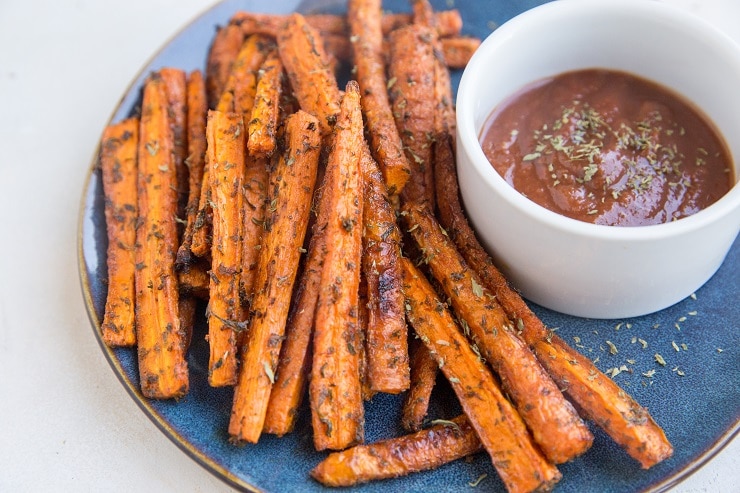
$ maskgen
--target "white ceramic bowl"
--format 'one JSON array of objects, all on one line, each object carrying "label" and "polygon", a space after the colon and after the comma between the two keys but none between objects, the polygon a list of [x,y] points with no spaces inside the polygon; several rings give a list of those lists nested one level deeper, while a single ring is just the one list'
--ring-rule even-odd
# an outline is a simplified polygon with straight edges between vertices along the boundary
[{"label": "white ceramic bowl", "polygon": [[[685,11],[650,0],[560,0],[529,10],[499,27],[483,42],[463,73],[457,96],[457,150],[459,179],[463,201],[475,230],[504,273],[526,298],[546,307],[572,315],[596,318],[622,318],[652,313],[680,301],[702,286],[718,270],[740,229],[740,94],[740,48],[729,38]],[[490,165],[479,143],[481,129],[493,108],[509,95],[531,82],[567,71],[585,68],[610,68],[629,72],[674,89],[697,105],[714,122],[727,143],[734,165],[735,186],[719,201],[692,216],[662,225],[627,227],[595,225],[568,218],[537,205],[509,186]]]}]

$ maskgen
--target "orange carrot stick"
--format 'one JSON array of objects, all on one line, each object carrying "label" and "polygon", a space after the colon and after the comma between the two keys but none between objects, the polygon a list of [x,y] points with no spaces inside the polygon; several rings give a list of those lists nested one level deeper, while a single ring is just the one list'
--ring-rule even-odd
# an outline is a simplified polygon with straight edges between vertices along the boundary
[{"label": "orange carrot stick", "polygon": [[428,412],[429,403],[433,389],[435,385],[439,367],[437,362],[424,344],[419,341],[414,341],[411,357],[410,380],[410,387],[404,398],[401,414],[401,424],[407,431],[417,431],[421,429]]},{"label": "orange carrot stick", "polygon": [[130,118],[119,123],[110,125],[104,131],[101,144],[100,162],[105,200],[105,213],[108,241],[107,256],[108,278],[108,290],[103,321],[101,327],[102,340],[109,346],[133,346],[136,341],[135,318],[135,298],[134,277],[137,210],[137,157],[139,122],[138,118]]},{"label": "orange carrot stick", "polygon": [[251,307],[252,314],[246,344],[242,354],[238,383],[235,392],[228,433],[238,441],[257,442],[262,431],[270,394],[274,381],[293,286],[309,217],[320,150],[319,124],[316,118],[302,111],[290,116],[286,123],[287,153],[281,159],[273,172],[270,200],[275,206],[269,214],[269,225],[265,235],[257,269],[255,297]]},{"label": "orange carrot stick", "polygon": [[210,109],[215,109],[224,90],[231,71],[231,67],[238,54],[244,39],[243,31],[237,26],[233,25],[227,25],[219,28],[209,49],[206,68],[206,87],[208,104]]},{"label": "orange carrot stick", "polygon": [[473,37],[459,36],[443,38],[440,39],[442,52],[446,66],[450,69],[461,69],[465,68],[470,59],[481,44],[481,40]]},{"label": "orange carrot stick", "polygon": [[187,393],[189,385],[186,357],[186,336],[181,329],[178,304],[179,300],[177,278],[174,269],[175,256],[178,243],[176,221],[177,205],[176,172],[172,156],[174,141],[168,110],[169,106],[165,82],[154,73],[144,86],[138,154],[139,171],[138,188],[138,207],[140,220],[136,232],[136,270],[135,274],[138,359],[142,393],[146,397],[162,399],[181,397]]},{"label": "orange carrot stick", "polygon": [[246,122],[248,126],[248,148],[250,155],[259,158],[270,157],[276,146],[276,135],[282,86],[283,68],[277,51],[273,50],[267,56],[259,71],[259,75],[256,88],[253,108],[250,119]]},{"label": "orange carrot stick", "polygon": [[225,85],[218,102],[217,109],[221,111],[243,113],[246,124],[251,116],[257,82],[257,73],[266,56],[275,46],[274,40],[266,36],[260,35],[250,35],[244,40],[233,62]]},{"label": "orange carrot stick", "polygon": [[382,441],[367,445],[359,445],[344,451],[330,454],[311,471],[311,476],[325,486],[338,487],[352,486],[370,481],[397,477],[435,468],[477,452],[482,447],[474,430],[463,414],[444,424],[438,424],[413,434]]},{"label": "orange carrot stick", "polygon": [[364,436],[364,413],[358,367],[358,354],[354,345],[356,341],[358,292],[360,277],[363,190],[360,166],[363,132],[359,88],[351,80],[341,101],[341,111],[337,120],[334,146],[329,156],[327,176],[333,178],[327,184],[332,203],[325,233],[325,255],[315,319],[313,358],[310,391],[314,445],[317,450],[342,449],[362,441]]},{"label": "orange carrot stick", "polygon": [[[186,163],[188,155],[188,110],[187,77],[184,71],[174,68],[166,67],[159,70],[159,75],[165,83],[168,100],[168,111],[173,134],[173,158],[176,171],[176,185],[178,193],[178,202],[177,217],[184,220],[188,197],[188,169]],[[177,227],[180,232],[184,229],[181,224]]]},{"label": "orange carrot stick", "polygon": [[280,57],[301,108],[319,119],[323,136],[330,134],[339,112],[339,90],[331,68],[326,63],[327,59],[321,36],[316,30],[306,23],[305,17],[294,12],[280,29],[277,36]]},{"label": "orange carrot stick", "polygon": [[402,148],[401,138],[393,118],[387,91],[387,83],[385,73],[385,62],[382,51],[383,47],[383,35],[381,29],[381,0],[353,0],[348,3],[348,17],[352,36],[357,80],[363,95],[362,106],[371,143],[371,150],[381,167],[389,193],[393,195],[400,193],[410,176],[411,169]]},{"label": "orange carrot stick", "polygon": [[500,378],[502,386],[510,397],[532,433],[534,439],[548,458],[555,463],[565,462],[585,452],[591,446],[593,438],[590,432],[573,407],[563,396],[558,387],[542,367],[530,349],[516,334],[515,329],[491,292],[482,285],[482,281],[466,264],[429,210],[419,207],[405,208],[410,231],[431,271],[452,303],[453,308],[484,356]]},{"label": "orange carrot stick", "polygon": [[389,79],[388,84],[393,113],[411,169],[411,175],[401,196],[405,203],[427,203],[430,207],[434,207],[434,194],[431,160],[431,148],[434,129],[435,102],[434,98],[435,62],[432,40],[434,35],[432,29],[418,24],[411,24],[392,33],[390,39]]},{"label": "orange carrot stick", "polygon": [[208,378],[210,385],[215,387],[235,384],[237,379],[237,332],[242,330],[244,325],[244,314],[239,301],[239,283],[241,275],[242,229],[241,215],[243,199],[242,188],[245,166],[245,130],[242,117],[239,113],[225,113],[211,110],[208,114],[207,131],[207,158],[210,165],[209,176],[210,180],[213,234],[211,254],[212,261],[208,313],[208,339],[210,350]]},{"label": "orange carrot stick", "polygon": [[455,392],[467,417],[490,456],[497,471],[509,491],[536,491],[549,490],[560,478],[560,473],[543,455],[531,439],[524,423],[514,408],[504,396],[497,382],[458,328],[446,306],[438,297],[430,284],[408,259],[404,259],[403,266],[405,291],[409,309],[408,318],[415,331],[433,356]]},{"label": "orange carrot stick", "polygon": [[375,392],[399,393],[409,388],[409,364],[403,294],[401,287],[401,236],[396,223],[395,211],[389,201],[384,179],[365,145],[360,163],[364,182],[363,254],[362,267],[367,286],[368,312],[366,341],[367,375],[370,388]]}]

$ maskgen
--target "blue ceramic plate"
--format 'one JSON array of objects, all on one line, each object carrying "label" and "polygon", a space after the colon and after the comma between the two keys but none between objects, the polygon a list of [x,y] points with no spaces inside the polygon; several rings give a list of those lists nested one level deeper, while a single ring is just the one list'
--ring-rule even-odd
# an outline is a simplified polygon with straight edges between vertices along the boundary
[{"label": "blue ceramic plate", "polygon": [[[740,416],[740,240],[736,241],[719,272],[693,296],[657,314],[628,320],[602,321],[574,318],[533,306],[545,323],[595,361],[603,372],[615,368],[624,370],[612,377],[641,404],[648,407],[675,447],[674,457],[645,472],[598,428],[592,449],[581,458],[559,467],[564,477],[555,490],[562,492],[602,491],[607,492],[663,491],[681,480],[710,458],[739,432]],[[266,434],[258,444],[239,448],[228,444],[226,432],[232,396],[231,389],[211,389],[206,382],[208,353],[201,319],[196,329],[189,357],[191,392],[179,402],[154,402],[140,395],[135,350],[101,347],[126,390],[158,427],[192,458],[231,485],[248,491],[317,491],[325,489],[309,478],[309,471],[326,455],[313,450],[309,420],[305,408],[294,434],[280,439]],[[149,72],[168,65],[188,70],[204,68],[207,49],[217,24],[224,24],[236,9],[280,13],[340,12],[346,9],[344,0],[318,0],[267,2],[256,0],[227,0],[200,16],[157,53],[132,84],[111,119],[116,122],[131,114],[138,102],[142,81]],[[83,198],[80,225],[80,270],[84,295],[96,338],[105,303],[107,270],[105,260],[107,244],[100,173],[96,161],[91,166]],[[432,471],[358,487],[363,491],[468,491],[472,482],[487,474],[477,487],[489,491],[505,491],[488,458],[483,452],[470,460],[462,460]],[[481,2],[477,0],[433,1],[437,9],[458,8],[464,17],[464,33],[483,38],[498,25],[521,12],[543,2],[535,0],[511,0],[504,2]],[[399,424],[399,397],[377,395],[366,407],[368,442],[403,434]],[[448,418],[460,412],[445,382],[440,382],[432,399],[431,418]],[[408,11],[406,0],[384,1],[385,10]],[[665,359],[665,367],[655,362],[656,352]],[[619,351],[612,355],[608,341]],[[452,78],[457,86],[459,72]]]}]

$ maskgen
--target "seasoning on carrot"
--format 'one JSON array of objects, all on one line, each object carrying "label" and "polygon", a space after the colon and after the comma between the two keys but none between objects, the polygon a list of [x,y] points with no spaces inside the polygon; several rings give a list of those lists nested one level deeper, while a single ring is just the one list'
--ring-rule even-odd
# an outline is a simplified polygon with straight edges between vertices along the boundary
[{"label": "seasoning on carrot", "polygon": [[325,232],[325,253],[315,317],[312,372],[310,382],[310,395],[315,449],[320,450],[346,448],[364,440],[364,413],[358,367],[358,353],[355,347],[357,326],[357,308],[362,246],[361,238],[362,226],[363,189],[360,166],[363,132],[359,87],[351,80],[341,101],[341,110],[336,124],[334,146],[329,156],[327,176],[332,180],[325,183],[331,197],[330,212]]},{"label": "seasoning on carrot", "polygon": [[308,223],[320,151],[320,137],[318,119],[302,111],[290,116],[286,124],[287,152],[280,159],[272,174],[270,196],[271,209],[267,217],[267,227],[260,254],[255,281],[255,291],[246,343],[241,354],[241,363],[228,432],[235,440],[256,443],[262,432],[270,394],[275,378],[293,286]]},{"label": "seasoning on carrot", "polygon": [[167,89],[163,80],[155,72],[144,86],[139,137],[138,160],[139,167],[138,184],[138,204],[139,222],[136,232],[136,261],[135,265],[136,315],[139,372],[142,393],[145,397],[162,399],[183,397],[187,392],[189,387],[188,367],[185,356],[187,341],[180,324],[178,287],[174,264],[178,244],[176,219],[177,205],[176,174],[173,158],[174,139],[168,109]]},{"label": "seasoning on carrot", "polygon": [[437,424],[429,428],[410,435],[390,439],[366,445],[359,445],[343,451],[330,454],[311,471],[311,476],[325,486],[338,487],[352,486],[370,481],[398,477],[412,473],[436,468],[453,461],[478,452],[481,446],[475,431],[465,417],[461,415],[445,423]]},{"label": "seasoning on carrot", "polygon": [[105,213],[108,242],[107,255],[108,281],[108,290],[101,332],[103,341],[109,346],[133,346],[136,342],[135,315],[135,290],[134,286],[137,209],[137,157],[139,126],[139,118],[129,118],[118,123],[107,126],[103,133],[100,154],[100,163],[105,201]]},{"label": "seasoning on carrot", "polygon": [[283,68],[277,51],[273,50],[267,56],[259,71],[251,117],[246,121],[248,128],[248,150],[251,156],[258,158],[269,157],[276,148],[276,135],[278,122],[280,95],[282,87]]},{"label": "seasoning on carrot", "polygon": [[431,395],[436,382],[439,367],[437,362],[424,344],[418,340],[414,340],[412,344],[410,374],[410,387],[404,398],[401,411],[401,426],[408,431],[417,431],[421,429],[428,412]]},{"label": "seasoning on carrot", "polygon": [[187,74],[182,70],[169,67],[165,67],[158,71],[159,75],[165,83],[168,101],[168,112],[173,134],[173,159],[176,172],[176,184],[178,195],[177,217],[183,221],[178,223],[178,230],[180,237],[182,233],[185,214],[188,198],[188,170],[186,162],[188,155],[188,106]]},{"label": "seasoning on carrot", "polygon": [[233,385],[237,380],[237,333],[244,329],[245,316],[239,298],[239,282],[241,278],[242,228],[241,216],[243,204],[242,184],[245,170],[245,141],[246,133],[241,114],[227,113],[211,110],[208,114],[207,131],[207,159],[210,165],[209,176],[210,181],[213,236],[211,254],[210,298],[207,312],[209,349],[208,379],[210,385],[215,387]]}]

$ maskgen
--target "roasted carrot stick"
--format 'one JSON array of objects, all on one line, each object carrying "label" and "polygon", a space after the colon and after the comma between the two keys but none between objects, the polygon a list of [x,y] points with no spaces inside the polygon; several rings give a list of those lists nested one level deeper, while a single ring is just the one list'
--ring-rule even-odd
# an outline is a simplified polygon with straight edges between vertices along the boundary
[{"label": "roasted carrot stick", "polygon": [[277,51],[273,50],[267,56],[259,71],[258,81],[256,86],[254,102],[251,118],[246,122],[248,126],[248,148],[250,155],[259,158],[270,157],[276,146],[276,135],[282,86],[283,68]]},{"label": "roasted carrot stick", "polygon": [[[178,202],[177,217],[184,220],[188,197],[188,172],[186,161],[188,154],[188,130],[187,115],[188,111],[187,102],[188,97],[187,90],[187,76],[185,72],[179,69],[168,67],[159,70],[159,75],[165,83],[168,100],[168,111],[173,134],[173,158],[176,171],[176,185],[178,193]],[[178,229],[181,233],[184,228],[178,222]]]},{"label": "roasted carrot stick", "polygon": [[480,451],[481,445],[475,431],[465,417],[461,415],[444,424],[438,424],[413,434],[365,445],[359,445],[344,451],[330,454],[311,471],[311,476],[325,486],[340,487],[351,486],[375,480],[392,478],[435,468]]},{"label": "roasted carrot stick", "polygon": [[415,331],[433,356],[455,392],[467,417],[492,459],[495,467],[509,491],[538,491],[550,489],[560,478],[560,473],[543,455],[531,439],[524,423],[514,408],[504,396],[497,382],[458,328],[446,306],[438,297],[430,284],[408,259],[403,259],[404,287],[409,308],[408,318]]},{"label": "roasted carrot stick", "polygon": [[359,378],[357,350],[353,345],[356,341],[358,289],[360,280],[363,191],[360,163],[363,139],[363,127],[358,85],[351,80],[347,86],[336,125],[334,146],[328,158],[328,175],[333,179],[327,183],[332,203],[325,233],[326,249],[316,310],[313,346],[313,360],[310,389],[314,445],[317,450],[342,449],[364,440],[364,412]]},{"label": "roasted carrot stick", "polygon": [[262,431],[270,394],[274,381],[293,286],[308,223],[320,151],[320,137],[318,119],[301,111],[289,117],[286,123],[287,153],[280,158],[271,178],[270,202],[274,204],[274,209],[269,214],[269,227],[264,238],[257,270],[254,300],[251,307],[252,314],[246,344],[242,354],[238,383],[236,387],[228,433],[238,441],[257,442]]},{"label": "roasted carrot stick", "polygon": [[362,94],[362,106],[371,143],[371,150],[380,165],[389,193],[393,195],[400,193],[409,177],[411,171],[410,166],[403,151],[401,139],[393,118],[388,97],[384,58],[382,53],[383,43],[383,35],[381,29],[381,0],[351,0],[348,5],[348,18],[351,29],[357,78]]},{"label": "roasted carrot stick", "polygon": [[[286,16],[269,14],[263,14],[244,11],[238,11],[230,18],[230,23],[241,27],[245,35],[257,33],[269,35],[275,37],[278,31],[286,21]],[[348,21],[344,16],[328,14],[305,15],[306,22],[323,35],[328,34],[346,35],[349,31]],[[462,27],[462,19],[459,11],[454,9],[435,12],[437,26],[441,37],[456,36],[460,34]],[[382,35],[387,36],[393,30],[406,26],[412,22],[412,14],[404,13],[384,13],[381,20]]]},{"label": "roasted carrot stick", "polygon": [[531,350],[516,334],[515,329],[493,294],[482,283],[481,279],[466,264],[429,210],[421,207],[405,208],[410,231],[431,271],[452,303],[453,308],[486,359],[500,378],[502,386],[514,402],[519,412],[531,431],[534,439],[548,458],[555,463],[565,462],[585,452],[591,445],[593,438],[587,427],[569,401],[564,398],[558,387],[544,370]]},{"label": "roasted carrot stick", "polygon": [[244,39],[244,35],[241,29],[237,26],[230,24],[219,28],[209,49],[206,68],[206,89],[209,108],[216,109],[219,100],[224,90],[231,71],[231,67],[238,54]]},{"label": "roasted carrot stick", "polygon": [[188,198],[185,213],[186,224],[182,239],[177,256],[177,264],[180,269],[187,269],[194,260],[191,250],[193,234],[196,228],[196,223],[205,163],[206,139],[205,134],[207,107],[205,92],[205,86],[202,74],[198,69],[188,74],[187,85],[187,141],[188,155],[185,163],[188,169]]},{"label": "roasted carrot stick", "polygon": [[390,38],[389,91],[395,121],[401,137],[406,155],[411,168],[411,175],[401,196],[404,203],[427,203],[430,207],[434,207],[433,177],[431,163],[431,139],[434,129],[435,102],[434,98],[435,62],[433,44],[434,33],[430,28],[416,24],[411,24],[392,33]]},{"label": "roasted carrot stick", "polygon": [[286,327],[285,340],[282,346],[276,374],[276,380],[271,393],[263,431],[281,436],[293,430],[300,405],[304,395],[312,356],[310,347],[326,247],[325,236],[328,219],[333,212],[332,189],[326,185],[332,182],[331,174],[332,170],[328,169],[324,175],[322,184],[316,191],[318,207],[318,214],[313,226],[308,250],[300,280],[294,296]]},{"label": "roasted carrot stick", "polygon": [[201,188],[199,196],[198,207],[196,214],[196,218],[193,227],[193,232],[191,240],[190,250],[195,256],[207,258],[210,254],[211,249],[212,229],[211,190],[210,185],[210,164],[206,155],[204,164]]},{"label": "roasted carrot stick", "polygon": [[261,243],[265,232],[265,216],[268,199],[268,183],[269,179],[268,160],[247,156],[243,193],[244,197],[242,214],[243,228],[242,255],[242,268],[240,286],[240,296],[246,307],[250,305],[254,292],[254,282],[258,261],[262,247]]},{"label": "roasted carrot stick", "polygon": [[138,153],[138,202],[139,222],[136,232],[136,270],[135,274],[138,359],[142,394],[147,397],[161,399],[181,397],[187,393],[189,385],[188,369],[185,357],[187,337],[181,329],[178,305],[179,299],[177,280],[174,268],[176,250],[178,245],[176,218],[177,206],[176,173],[172,156],[174,143],[171,124],[168,114],[168,97],[164,81],[155,72],[145,84],[142,105]]},{"label": "roasted carrot stick", "polygon": [[465,217],[459,198],[459,188],[450,143],[439,139],[435,145],[435,175],[440,221],[466,261],[479,275],[482,283],[494,294],[511,320],[516,321],[516,327],[521,336],[532,348],[539,361],[569,398],[578,404],[579,409],[602,428],[620,445],[646,469],[672,455],[672,448],[663,431],[645,410],[609,378],[599,371],[588,358],[584,358],[576,351],[547,329],[495,266],[493,261],[477,240]]},{"label": "roasted carrot stick", "polygon": [[371,388],[368,373],[368,353],[366,349],[366,345],[368,321],[368,306],[367,283],[364,273],[361,273],[360,283],[358,297],[358,319],[357,342],[355,346],[358,352],[358,368],[362,395],[364,402],[369,400],[377,393]]},{"label": "roasted carrot stick", "polygon": [[134,293],[135,257],[134,247],[136,240],[137,205],[137,157],[139,121],[136,117],[107,126],[103,133],[100,154],[100,162],[105,200],[105,213],[108,241],[107,256],[108,278],[108,290],[103,321],[101,327],[102,340],[109,346],[133,346],[136,342]]},{"label": "roasted carrot stick", "polygon": [[295,13],[288,17],[287,21],[278,32],[277,38],[280,57],[301,108],[319,119],[323,136],[330,134],[339,112],[339,90],[333,73],[326,62],[327,59],[320,33],[306,23],[305,19],[302,15]]},{"label": "roasted carrot stick", "polygon": [[246,124],[249,120],[254,103],[254,99],[257,82],[257,73],[267,54],[274,48],[275,44],[273,39],[263,35],[249,35],[244,41],[232,65],[224,88],[218,101],[217,109],[221,111],[243,113]]},{"label": "roasted carrot stick", "polygon": [[385,183],[376,163],[363,142],[361,169],[365,186],[364,196],[363,241],[362,269],[366,281],[368,314],[366,339],[368,384],[373,391],[397,394],[409,388],[409,364],[403,294],[401,287],[401,236],[396,223],[395,213],[389,200]]},{"label": "roasted carrot stick", "polygon": [[244,328],[244,314],[239,301],[239,282],[241,278],[242,228],[241,214],[243,205],[242,185],[245,168],[245,130],[242,117],[239,113],[225,113],[211,110],[208,114],[207,131],[207,158],[210,165],[209,175],[213,216],[213,235],[211,253],[212,262],[211,266],[210,295],[207,317],[208,321],[208,339],[210,351],[208,376],[210,385],[216,387],[236,384],[237,379],[237,332]]},{"label": "roasted carrot stick", "polygon": [[446,66],[450,69],[463,69],[467,64],[481,43],[479,38],[463,36],[454,36],[456,37],[440,38],[441,48]]},{"label": "roasted carrot stick", "polygon": [[404,398],[401,414],[401,424],[407,431],[417,431],[421,429],[428,412],[429,404],[432,392],[435,385],[439,367],[437,362],[422,341],[414,340],[412,346],[410,376],[410,387]]}]

